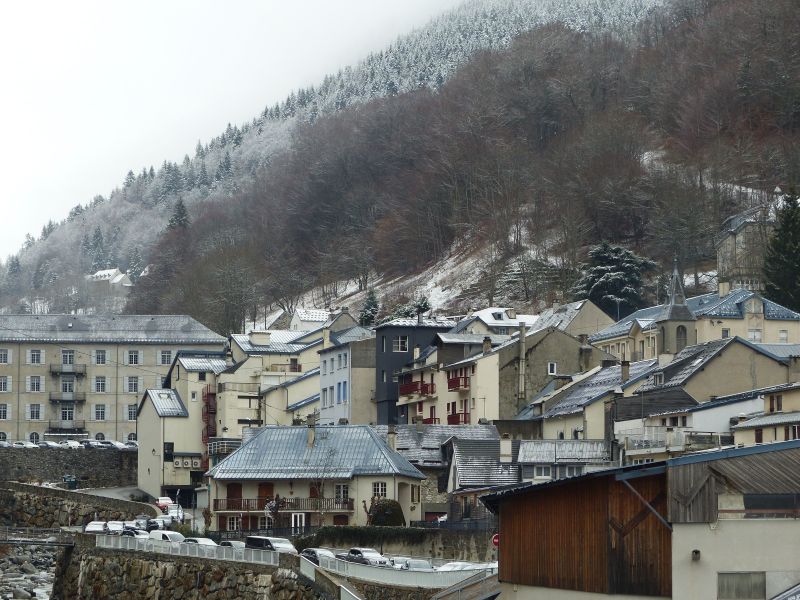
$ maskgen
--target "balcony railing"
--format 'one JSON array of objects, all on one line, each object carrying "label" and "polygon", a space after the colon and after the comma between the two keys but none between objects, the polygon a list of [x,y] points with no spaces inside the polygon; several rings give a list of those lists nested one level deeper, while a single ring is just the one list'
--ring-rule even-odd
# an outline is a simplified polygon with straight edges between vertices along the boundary
[{"label": "balcony railing", "polygon": [[86,399],[86,392],[49,392],[49,398],[50,402],[84,402]]},{"label": "balcony railing", "polygon": [[48,432],[61,431],[77,431],[85,429],[85,420],[54,420],[52,421],[48,421]]},{"label": "balcony railing", "polygon": [[466,376],[462,376],[458,377],[448,378],[448,391],[453,391],[464,390],[469,389],[470,385],[470,377]]},{"label": "balcony railing", "polygon": [[241,447],[242,442],[241,439],[218,439],[208,441],[208,453],[212,456],[223,456],[231,453]]},{"label": "balcony railing", "polygon": [[435,394],[435,383],[422,383],[420,387],[420,395],[430,396]]},{"label": "balcony railing", "polygon": [[[281,497],[280,502],[280,511],[312,512],[333,511],[354,511],[354,501],[351,497],[346,499],[326,498]],[[214,500],[214,511],[245,511],[254,512],[263,511],[267,503],[271,501],[272,497],[263,497],[259,498],[226,498]]]},{"label": "balcony railing", "polygon": [[447,415],[447,423],[450,425],[455,425],[470,424],[470,413],[466,412],[462,412],[460,413],[453,413]]},{"label": "balcony railing", "polygon": [[68,374],[81,375],[86,375],[86,364],[71,364],[51,363],[49,366],[50,373],[54,375]]},{"label": "balcony railing", "polygon": [[399,394],[404,395],[419,394],[422,383],[421,381],[413,381],[413,382],[401,384],[399,386]]},{"label": "balcony railing", "polygon": [[440,424],[440,419],[435,417],[429,417],[431,418],[426,418],[422,420],[423,425],[424,424]]},{"label": "balcony railing", "polygon": [[281,372],[302,373],[302,365],[295,363],[282,363],[280,364],[272,364],[270,367],[270,371],[277,372]]},{"label": "balcony railing", "polygon": [[260,390],[260,384],[255,382],[251,383],[244,383],[226,382],[219,384],[219,393],[231,392],[235,392],[251,394],[258,394]]}]

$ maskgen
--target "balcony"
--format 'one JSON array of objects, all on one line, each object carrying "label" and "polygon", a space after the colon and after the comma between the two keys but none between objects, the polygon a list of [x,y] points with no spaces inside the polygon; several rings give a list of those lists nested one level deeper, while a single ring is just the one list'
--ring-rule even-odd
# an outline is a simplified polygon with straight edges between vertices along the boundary
[{"label": "balcony", "polygon": [[470,424],[470,413],[466,412],[462,412],[460,413],[452,413],[447,415],[447,421],[448,425],[461,425]]},{"label": "balcony", "polygon": [[86,364],[73,364],[51,363],[49,367],[51,375],[69,375],[69,374],[81,376],[86,374]]},{"label": "balcony", "polygon": [[[327,498],[316,498],[282,497],[280,501],[280,511],[299,512],[315,512],[354,511],[354,501],[351,497],[347,499]],[[267,502],[271,501],[272,497],[262,498],[227,498],[214,500],[214,511],[257,512],[263,511]]]},{"label": "balcony", "polygon": [[435,417],[429,417],[431,418],[426,418],[422,420],[422,423],[427,425],[432,424],[440,424],[440,419]]},{"label": "balcony", "polygon": [[85,429],[85,420],[56,420],[54,421],[48,421],[48,433],[61,432],[77,432]]},{"label": "balcony", "polygon": [[58,403],[63,402],[74,402],[78,403],[85,402],[86,398],[86,392],[49,392],[49,398],[50,402]]},{"label": "balcony", "polygon": [[270,365],[270,371],[277,372],[302,373],[302,365],[295,363],[282,363],[278,364],[274,364]]},{"label": "balcony", "polygon": [[254,395],[258,395],[260,388],[260,384],[255,382],[251,383],[243,383],[228,382],[219,384],[219,393],[234,392]]},{"label": "balcony", "polygon": [[470,385],[470,377],[466,376],[459,377],[448,378],[448,391],[454,391],[465,390],[469,389]]},{"label": "balcony", "polygon": [[406,395],[419,394],[422,382],[418,381],[413,381],[413,382],[401,384],[399,386],[399,395]]}]

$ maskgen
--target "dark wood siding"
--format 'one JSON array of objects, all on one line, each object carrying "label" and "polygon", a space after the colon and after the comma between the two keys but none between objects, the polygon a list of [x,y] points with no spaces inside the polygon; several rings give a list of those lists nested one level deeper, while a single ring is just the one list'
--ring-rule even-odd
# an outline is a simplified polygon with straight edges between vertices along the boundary
[{"label": "dark wood siding", "polygon": [[[599,593],[618,593],[663,596],[671,596],[671,533],[627,487],[610,476],[590,478],[548,488],[534,489],[500,502],[500,580],[508,583]],[[631,480],[631,485],[660,512],[666,512],[666,484],[664,474]]]},{"label": "dark wood siding", "polygon": [[669,519],[671,523],[709,523],[717,520],[718,502],[714,475],[709,467],[709,463],[697,463],[678,466],[668,469],[669,509]]}]

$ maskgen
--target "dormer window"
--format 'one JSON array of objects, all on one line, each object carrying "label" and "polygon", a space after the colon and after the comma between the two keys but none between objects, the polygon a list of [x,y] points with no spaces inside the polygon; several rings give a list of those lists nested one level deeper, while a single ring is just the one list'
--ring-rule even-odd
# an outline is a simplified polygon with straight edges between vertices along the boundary
[{"label": "dormer window", "polygon": [[504,320],[503,317],[503,313],[499,312],[493,312],[492,315],[493,319],[499,321]]},{"label": "dormer window", "polygon": [[664,383],[664,373],[662,372],[658,372],[653,374],[653,381],[655,385],[663,385]]}]

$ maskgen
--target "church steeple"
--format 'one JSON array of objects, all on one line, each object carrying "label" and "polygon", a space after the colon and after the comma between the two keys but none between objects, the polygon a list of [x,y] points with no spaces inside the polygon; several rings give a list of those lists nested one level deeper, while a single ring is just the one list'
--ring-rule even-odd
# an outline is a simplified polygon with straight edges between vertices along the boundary
[{"label": "church steeple", "polygon": [[677,255],[673,260],[673,271],[669,288],[669,299],[668,303],[671,307],[677,304],[681,305],[685,305],[685,294],[682,282],[682,278],[679,276]]},{"label": "church steeple", "polygon": [[660,347],[660,354],[675,354],[694,341],[696,337],[696,328],[695,324],[696,318],[686,303],[686,298],[681,277],[678,268],[677,256],[673,261],[673,270],[669,288],[669,298],[659,316],[655,321],[659,323]]}]

